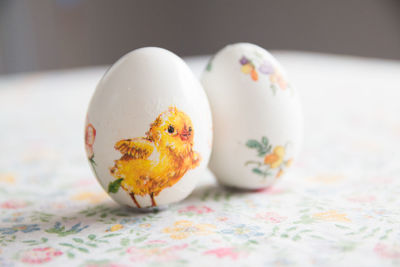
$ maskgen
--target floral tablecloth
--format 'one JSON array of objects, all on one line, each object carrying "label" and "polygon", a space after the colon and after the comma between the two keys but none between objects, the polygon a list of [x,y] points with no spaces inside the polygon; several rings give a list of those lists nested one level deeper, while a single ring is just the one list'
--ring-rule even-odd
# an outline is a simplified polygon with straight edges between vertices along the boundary
[{"label": "floral tablecloth", "polygon": [[[84,153],[83,126],[88,101],[105,67],[0,77],[0,266],[42,265],[47,266],[305,266],[400,266],[400,62],[289,52],[281,52],[275,54],[285,67],[302,95],[306,125],[303,151],[290,173],[273,187],[259,192],[240,192],[218,187],[211,173],[206,173],[196,189],[186,200],[158,213],[136,213],[115,203],[103,192],[91,172]],[[207,57],[186,59],[198,75],[207,62]]]}]

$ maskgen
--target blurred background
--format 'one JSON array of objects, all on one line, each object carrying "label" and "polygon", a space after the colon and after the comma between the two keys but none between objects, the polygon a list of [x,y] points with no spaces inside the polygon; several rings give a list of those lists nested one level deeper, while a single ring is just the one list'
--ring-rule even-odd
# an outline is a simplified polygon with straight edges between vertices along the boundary
[{"label": "blurred background", "polygon": [[320,52],[392,59],[400,59],[400,0],[356,0],[324,1],[319,0],[293,1],[284,0],[276,1],[231,0],[209,1],[176,0],[162,1],[148,0],[144,1],[74,0],[0,0],[0,74],[14,73],[110,64],[129,51],[144,46],[159,46],[170,50],[181,56],[187,56],[214,53],[228,43],[243,41],[252,42],[270,50],[295,50]]}]

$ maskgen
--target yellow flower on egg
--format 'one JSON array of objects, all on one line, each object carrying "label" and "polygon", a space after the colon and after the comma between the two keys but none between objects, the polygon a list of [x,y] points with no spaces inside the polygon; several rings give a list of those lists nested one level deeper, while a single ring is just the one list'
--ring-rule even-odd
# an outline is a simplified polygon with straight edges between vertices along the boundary
[{"label": "yellow flower on egg", "polygon": [[256,70],[255,69],[254,65],[251,63],[247,63],[245,64],[241,67],[241,71],[245,74],[250,74],[250,75],[252,79],[252,80],[257,81],[258,79],[258,74]]},{"label": "yellow flower on egg", "polygon": [[246,74],[249,74],[254,68],[251,64],[247,63],[249,64],[246,64],[241,67],[241,71]]}]

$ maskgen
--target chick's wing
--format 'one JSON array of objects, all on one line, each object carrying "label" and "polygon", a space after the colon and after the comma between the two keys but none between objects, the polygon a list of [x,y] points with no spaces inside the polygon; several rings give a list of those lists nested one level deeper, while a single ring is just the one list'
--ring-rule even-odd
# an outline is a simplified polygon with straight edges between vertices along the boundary
[{"label": "chick's wing", "polygon": [[126,159],[145,159],[149,157],[152,153],[154,149],[154,147],[151,141],[145,138],[134,138],[132,139],[127,139],[118,141],[115,145],[114,148],[119,151],[124,155]]}]

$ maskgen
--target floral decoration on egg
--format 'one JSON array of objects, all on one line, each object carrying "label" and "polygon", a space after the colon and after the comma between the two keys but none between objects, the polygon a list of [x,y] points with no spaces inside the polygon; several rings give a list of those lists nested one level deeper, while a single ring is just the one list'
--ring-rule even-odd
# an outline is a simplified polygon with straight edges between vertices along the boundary
[{"label": "floral decoration on egg", "polygon": [[239,61],[241,65],[242,65],[241,70],[244,74],[250,74],[251,77],[253,81],[257,81],[258,79],[258,73],[256,70],[255,64],[246,57],[244,55]]},{"label": "floral decoration on egg", "polygon": [[157,206],[155,198],[161,191],[167,187],[171,187],[181,179],[188,170],[196,168],[200,164],[201,156],[193,150],[194,129],[190,117],[186,114],[175,107],[169,107],[168,110],[160,114],[150,126],[150,128],[145,137],[140,137],[121,140],[116,143],[114,148],[120,152],[122,156],[119,160],[115,160],[115,164],[110,170],[111,175],[116,179],[108,184],[108,193],[117,193],[121,186],[130,196],[137,207],[141,208],[134,195],[144,196],[150,195],[152,206]]},{"label": "floral decoration on egg", "polygon": [[213,55],[209,60],[206,66],[206,71],[210,72],[212,69],[212,64],[214,57]]},{"label": "floral decoration on egg", "polygon": [[246,144],[247,148],[253,149],[257,151],[257,157],[261,158],[261,160],[250,160],[245,163],[245,166],[252,165],[254,166],[251,171],[256,174],[261,176],[265,178],[271,176],[275,175],[276,178],[279,178],[284,172],[286,168],[292,164],[293,159],[285,159],[287,147],[288,145],[283,146],[279,145],[274,147],[270,144],[267,137],[263,136],[260,141],[252,139],[248,140]]},{"label": "floral decoration on egg", "polygon": [[285,90],[290,87],[281,73],[269,62],[263,59],[261,55],[257,54],[257,56],[252,59],[246,56],[242,56],[239,61],[241,68],[241,72],[245,74],[250,74],[252,81],[259,81],[259,76],[258,72],[264,75],[268,75],[271,84],[271,88],[275,96],[278,89]]},{"label": "floral decoration on egg", "polygon": [[88,159],[94,171],[95,169],[96,163],[94,159],[94,157],[93,146],[95,141],[96,135],[96,130],[94,126],[90,123],[88,123],[85,129],[85,148],[87,153]]}]

